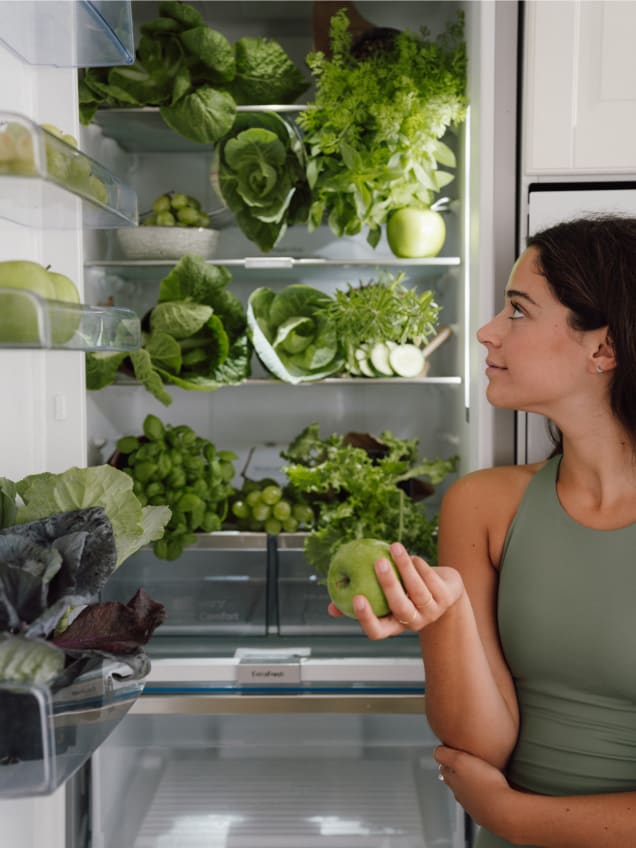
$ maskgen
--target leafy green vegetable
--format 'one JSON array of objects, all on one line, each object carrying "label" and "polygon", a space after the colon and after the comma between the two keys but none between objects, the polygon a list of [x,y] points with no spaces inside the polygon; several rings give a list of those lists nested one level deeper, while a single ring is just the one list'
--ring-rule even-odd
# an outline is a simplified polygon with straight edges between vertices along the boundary
[{"label": "leafy green vegetable", "polygon": [[325,218],[336,236],[355,235],[367,226],[369,244],[377,245],[382,227],[391,212],[405,206],[428,208],[437,192],[454,177],[437,166],[455,167],[454,153],[442,140],[448,128],[457,127],[465,118],[467,101],[465,95],[466,55],[461,14],[433,41],[425,27],[420,34],[399,32],[387,48],[371,52],[358,59],[352,52],[352,40],[346,10],[342,9],[330,20],[331,59],[321,52],[311,53],[306,59],[316,83],[316,98],[298,118],[309,153],[307,172],[312,194],[309,229],[319,226]]},{"label": "leafy green vegetable", "polygon": [[68,609],[73,606],[87,603],[102,587],[115,568],[116,550],[112,526],[101,506],[49,515],[44,518],[11,527],[0,532],[0,631],[24,632],[29,637],[46,636],[53,632]]},{"label": "leafy green vegetable", "polygon": [[424,556],[433,564],[436,560],[437,515],[428,516],[425,510],[405,492],[404,484],[424,476],[435,486],[456,469],[456,458],[430,460],[417,458],[418,440],[399,440],[386,431],[378,439],[386,448],[384,456],[372,457],[365,449],[348,444],[343,436],[333,434],[324,440],[320,438],[318,424],[311,424],[280,455],[292,463],[283,469],[295,489],[306,496],[321,499],[316,527],[309,532],[305,542],[305,557],[318,573],[325,578],[330,560],[338,547],[345,542],[357,538],[374,538],[402,542],[410,551]]},{"label": "leafy green vegetable", "polygon": [[172,383],[187,390],[210,391],[229,384],[239,384],[250,375],[252,349],[248,338],[246,312],[238,298],[226,288],[232,277],[226,268],[207,264],[200,256],[185,255],[160,283],[158,302],[148,315],[149,332],[143,334],[142,349],[128,353],[87,353],[86,379],[88,390],[98,390],[114,382],[119,371],[129,367],[137,378],[163,405],[171,405],[172,398],[164,383]]},{"label": "leafy green vegetable", "polygon": [[86,606],[64,631],[53,639],[54,644],[68,653],[95,651],[117,655],[135,653],[148,642],[153,632],[165,619],[165,610],[162,604],[154,601],[143,589],[139,589],[127,604],[116,602],[105,602]]},{"label": "leafy green vegetable", "polygon": [[72,467],[59,474],[46,473],[29,475],[16,483],[17,492],[25,503],[17,509],[17,523],[26,523],[58,513],[96,506],[103,507],[112,526],[116,544],[116,567],[144,545],[161,537],[171,514],[169,508],[164,506],[142,506],[133,492],[133,483],[128,475],[108,465],[84,468]]},{"label": "leafy green vegetable", "polygon": [[233,46],[222,33],[209,27],[196,9],[187,3],[163,2],[159,4],[159,17],[142,26],[134,63],[129,66],[84,69],[79,72],[79,93],[80,117],[83,124],[90,124],[98,107],[145,106],[158,107],[166,124],[185,137],[199,143],[215,143],[230,130],[236,115],[236,102],[257,104],[293,102],[310,84],[277,42],[262,38],[242,38]]},{"label": "leafy green vegetable", "polygon": [[150,313],[150,324],[152,334],[156,332],[165,334],[170,333],[177,340],[188,338],[204,327],[213,312],[212,308],[204,304],[192,303],[185,301],[165,301],[157,304]]},{"label": "leafy green vegetable", "polygon": [[63,671],[66,659],[63,650],[42,639],[35,639],[3,632],[0,636],[0,680],[47,684]]},{"label": "leafy green vegetable", "polygon": [[[147,672],[148,662],[141,649],[164,618],[164,608],[140,589],[128,605],[95,603],[96,598],[117,565],[117,548],[112,525],[103,506],[91,506],[56,513],[49,513],[38,519],[15,524],[0,530],[0,679],[47,684],[52,689],[68,685],[101,656],[126,655],[126,661],[139,677]],[[154,526],[161,509],[147,514],[143,521],[150,533],[139,544],[156,537]],[[76,499],[81,499],[77,474],[66,480]],[[46,490],[54,475],[39,475]],[[32,490],[39,486],[35,476],[27,479]],[[127,476],[111,468],[120,477]],[[15,490],[24,489],[19,482]]]},{"label": "leafy green vegetable", "polygon": [[183,95],[173,104],[160,107],[160,113],[166,124],[184,137],[199,143],[218,142],[231,128],[235,119],[236,107],[233,99],[228,93],[216,90],[208,86],[203,86],[195,91]]},{"label": "leafy green vegetable", "polygon": [[296,284],[288,286],[277,293],[267,288],[256,289],[249,297],[247,315],[249,333],[256,352],[266,368],[279,379],[293,384],[321,379],[340,370],[343,362],[336,332],[324,317],[324,310],[331,296],[308,285]]},{"label": "leafy green vegetable", "polygon": [[218,451],[213,443],[196,434],[188,425],[171,426],[152,414],[144,419],[143,428],[144,438],[125,436],[118,440],[114,457],[111,461],[131,475],[134,490],[142,503],[170,505],[172,514],[162,537],[154,543],[153,549],[158,558],[175,559],[182,554],[184,547],[193,543],[197,532],[211,532],[220,529],[227,514],[229,498],[235,491],[232,483],[235,473],[233,462],[238,456],[230,451]]},{"label": "leafy green vegetable", "polygon": [[13,482],[7,478],[0,477],[0,530],[5,527],[11,526],[15,523],[16,507],[16,501],[17,491]]},{"label": "leafy green vegetable", "polygon": [[292,103],[309,88],[310,82],[306,79],[277,42],[264,38],[243,37],[234,44],[236,75],[228,88],[238,104],[245,105],[259,105]]},{"label": "leafy green vegetable", "polygon": [[270,251],[284,234],[288,225],[306,222],[310,200],[308,184],[305,171],[306,163],[304,146],[299,136],[287,121],[273,112],[242,113],[237,116],[231,131],[223,138],[215,149],[213,173],[217,191],[235,216],[236,222],[246,236],[264,251]]}]

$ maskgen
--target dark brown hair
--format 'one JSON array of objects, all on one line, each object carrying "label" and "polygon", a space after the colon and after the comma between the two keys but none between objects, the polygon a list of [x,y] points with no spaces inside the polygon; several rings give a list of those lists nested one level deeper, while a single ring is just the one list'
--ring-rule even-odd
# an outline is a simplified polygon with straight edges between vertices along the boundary
[{"label": "dark brown hair", "polygon": [[[616,367],[611,375],[610,392],[611,409],[629,435],[636,448],[636,218],[610,215],[578,218],[558,224],[528,237],[527,245],[538,250],[538,270],[545,278],[556,298],[569,309],[571,326],[578,330],[587,331],[607,326],[616,361]],[[557,451],[562,450],[561,433],[554,427],[552,434]]]}]

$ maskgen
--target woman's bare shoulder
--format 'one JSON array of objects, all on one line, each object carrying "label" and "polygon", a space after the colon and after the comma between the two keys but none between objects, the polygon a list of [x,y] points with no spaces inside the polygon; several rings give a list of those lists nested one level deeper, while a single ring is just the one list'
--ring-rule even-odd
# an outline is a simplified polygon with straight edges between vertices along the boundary
[{"label": "woman's bare shoulder", "polygon": [[510,498],[515,499],[517,495],[521,496],[533,476],[546,462],[531,463],[533,464],[499,466],[473,471],[461,477],[450,486],[444,498],[462,501],[475,499],[479,502],[483,499],[498,498]]},{"label": "woman's bare shoulder", "polygon": [[498,567],[505,536],[532,477],[545,463],[541,462],[524,465],[500,466],[479,470],[466,474],[451,485],[444,496],[440,516],[440,536],[446,544],[448,539],[453,547],[461,539],[475,549],[481,547],[493,566]]}]

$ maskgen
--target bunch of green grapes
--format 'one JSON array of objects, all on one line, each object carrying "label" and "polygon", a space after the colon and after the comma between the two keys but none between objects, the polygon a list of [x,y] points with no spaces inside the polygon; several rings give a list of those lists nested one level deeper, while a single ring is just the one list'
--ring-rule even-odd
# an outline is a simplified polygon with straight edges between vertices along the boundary
[{"label": "bunch of green grapes", "polygon": [[156,198],[152,205],[152,212],[141,221],[141,225],[148,226],[175,227],[210,228],[210,217],[202,209],[200,202],[194,197],[181,193],[168,192]]},{"label": "bunch of green grapes", "polygon": [[314,522],[314,511],[290,486],[283,487],[274,480],[267,478],[260,481],[246,479],[241,489],[232,500],[230,510],[238,529],[258,532],[263,531],[271,535],[276,535],[282,532],[293,532],[310,529]]},{"label": "bunch of green grapes", "polygon": [[149,414],[143,422],[143,437],[125,436],[117,440],[116,449],[126,458],[122,469],[133,478],[133,490],[142,505],[168,505],[173,513],[162,538],[154,542],[153,547],[156,556],[162,559],[176,559],[186,546],[195,542],[195,532],[211,532],[220,530],[227,515],[229,500],[236,491],[231,482],[235,474],[234,461],[238,456],[231,451],[218,451],[212,442],[199,436],[187,425],[172,426],[164,423],[155,415]]}]

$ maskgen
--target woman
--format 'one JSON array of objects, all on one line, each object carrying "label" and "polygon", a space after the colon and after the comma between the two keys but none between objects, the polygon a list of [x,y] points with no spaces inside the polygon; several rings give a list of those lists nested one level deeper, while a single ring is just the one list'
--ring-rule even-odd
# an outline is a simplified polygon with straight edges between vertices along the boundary
[{"label": "woman", "polygon": [[511,272],[503,310],[477,334],[486,349],[487,399],[496,406],[542,413],[555,425],[559,438],[554,456],[545,462],[475,471],[449,488],[440,511],[439,567],[434,569],[393,543],[391,551],[403,579],[403,589],[386,560],[375,565],[393,614],[378,620],[363,597],[355,599],[356,614],[367,636],[376,640],[407,630],[419,631],[427,681],[427,713],[432,729],[444,743],[435,752],[442,779],[481,828],[478,848],[526,845],[548,848],[626,848],[636,840],[636,219],[608,217],[562,223],[532,237]]}]

